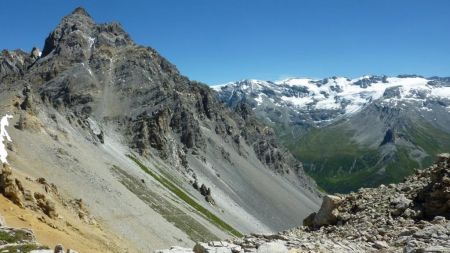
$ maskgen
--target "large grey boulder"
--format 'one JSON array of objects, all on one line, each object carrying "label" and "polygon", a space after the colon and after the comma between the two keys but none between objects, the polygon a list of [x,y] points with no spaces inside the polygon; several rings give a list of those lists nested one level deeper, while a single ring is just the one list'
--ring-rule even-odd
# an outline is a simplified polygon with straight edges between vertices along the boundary
[{"label": "large grey boulder", "polygon": [[233,253],[231,248],[229,244],[225,242],[211,242],[209,243],[199,243],[195,245],[193,249],[194,253]]},{"label": "large grey boulder", "polygon": [[331,195],[327,195],[323,197],[323,201],[320,209],[318,212],[314,217],[313,222],[313,226],[318,227],[326,225],[333,225],[337,223],[337,218],[338,212],[337,208],[342,201],[342,198],[337,196]]},{"label": "large grey boulder", "polygon": [[278,242],[274,241],[276,242],[271,242],[265,243],[259,246],[257,250],[257,253],[288,253],[288,250],[286,246],[280,242]]}]

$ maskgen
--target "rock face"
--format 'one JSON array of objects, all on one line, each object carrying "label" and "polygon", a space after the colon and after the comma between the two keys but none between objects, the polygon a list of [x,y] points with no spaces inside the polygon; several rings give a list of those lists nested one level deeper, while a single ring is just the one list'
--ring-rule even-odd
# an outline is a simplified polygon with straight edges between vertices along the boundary
[{"label": "rock face", "polygon": [[[424,170],[418,171],[413,175],[405,179],[402,183],[386,186],[382,185],[377,188],[362,188],[357,192],[344,195],[324,197],[322,206],[318,213],[309,216],[304,223],[310,225],[296,228],[276,234],[256,234],[248,235],[241,239],[236,239],[223,242],[200,243],[202,251],[194,252],[220,252],[213,250],[227,248],[221,252],[289,252],[333,252],[450,252],[450,220],[443,216],[448,216],[448,204],[450,199],[447,193],[448,187],[446,178],[450,170],[450,155],[442,154],[434,165]],[[232,245],[240,250],[234,251],[227,245]]]},{"label": "rock face", "polygon": [[23,207],[23,198],[21,190],[24,190],[22,189],[20,181],[14,179],[12,175],[12,171],[10,166],[7,164],[3,164],[3,168],[0,175],[0,193],[2,193],[5,197],[9,199],[17,205],[21,207]]},{"label": "rock face", "polygon": [[421,191],[416,198],[416,202],[419,202],[422,206],[423,212],[425,216],[431,218],[437,216],[443,216],[450,220],[450,154],[446,153],[439,156],[439,160],[437,164],[433,165],[428,172],[431,181],[428,186]]}]

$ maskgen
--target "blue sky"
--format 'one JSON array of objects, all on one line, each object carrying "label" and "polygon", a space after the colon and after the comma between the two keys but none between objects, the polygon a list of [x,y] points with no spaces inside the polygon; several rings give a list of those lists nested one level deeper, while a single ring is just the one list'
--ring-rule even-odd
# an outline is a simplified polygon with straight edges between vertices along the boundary
[{"label": "blue sky", "polygon": [[42,48],[46,36],[59,23],[60,19],[78,6],[84,6],[97,22],[119,21],[137,43],[153,47],[178,67],[182,73],[192,79],[212,84],[247,78],[274,80],[289,77],[315,77],[342,76],[353,77],[368,74],[412,74],[450,76],[450,0],[307,0],[212,0],[108,1],[43,0],[35,1],[15,0],[2,2],[0,10],[0,48],[29,50],[35,45]]}]

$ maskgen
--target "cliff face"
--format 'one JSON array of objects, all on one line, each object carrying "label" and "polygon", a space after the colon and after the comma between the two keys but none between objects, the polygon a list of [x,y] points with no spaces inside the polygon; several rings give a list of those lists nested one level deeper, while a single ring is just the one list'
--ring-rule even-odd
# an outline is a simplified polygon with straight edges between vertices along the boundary
[{"label": "cliff face", "polygon": [[[68,193],[78,196],[84,194],[93,214],[101,217],[112,231],[136,243],[138,249],[145,251],[174,243],[180,239],[187,245],[193,241],[227,237],[230,231],[251,232],[263,232],[285,229],[297,223],[310,212],[318,208],[318,195],[315,184],[303,171],[302,165],[278,144],[272,130],[256,120],[250,108],[243,104],[231,110],[216,99],[216,93],[205,85],[182,76],[176,68],[153,49],[135,44],[119,24],[96,24],[84,9],[79,8],[64,18],[54,31],[49,34],[41,55],[36,48],[30,53],[4,51],[1,55],[0,79],[2,83],[0,89],[1,112],[14,114],[10,131],[14,148],[9,154],[11,164],[25,173],[38,176],[44,174]],[[184,219],[172,218],[182,215],[192,220],[192,230]],[[204,185],[203,190],[197,190],[193,185]],[[149,238],[153,244],[142,243]]]}]

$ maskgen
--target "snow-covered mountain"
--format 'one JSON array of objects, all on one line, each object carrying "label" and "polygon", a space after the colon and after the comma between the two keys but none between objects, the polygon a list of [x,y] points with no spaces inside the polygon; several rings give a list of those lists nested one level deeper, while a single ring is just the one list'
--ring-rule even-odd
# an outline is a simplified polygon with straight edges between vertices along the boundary
[{"label": "snow-covered mountain", "polygon": [[294,78],[278,81],[245,80],[212,87],[219,92],[221,100],[232,106],[243,100],[247,100],[254,108],[269,105],[282,108],[287,108],[298,114],[310,114],[304,120],[308,119],[315,124],[333,121],[343,116],[349,116],[359,111],[376,100],[398,107],[407,106],[409,102],[415,102],[418,110],[431,111],[436,102],[450,111],[450,78],[426,78],[418,76],[400,76],[396,77],[376,76],[366,76],[354,79],[342,77],[335,77],[318,80],[305,78]]},{"label": "snow-covered mountain", "polygon": [[[323,79],[294,78],[278,81],[243,80],[213,87],[222,101],[232,108],[244,102],[250,105],[257,115],[273,126],[293,153],[304,162],[306,168],[324,188],[330,191],[349,191],[359,187],[391,182],[411,172],[413,168],[419,168],[430,164],[433,155],[450,147],[450,78],[433,77],[429,78],[413,75],[405,75],[396,77],[378,76],[365,76],[353,79],[342,77],[334,77]],[[409,169],[403,171],[394,169],[399,165]]]}]

